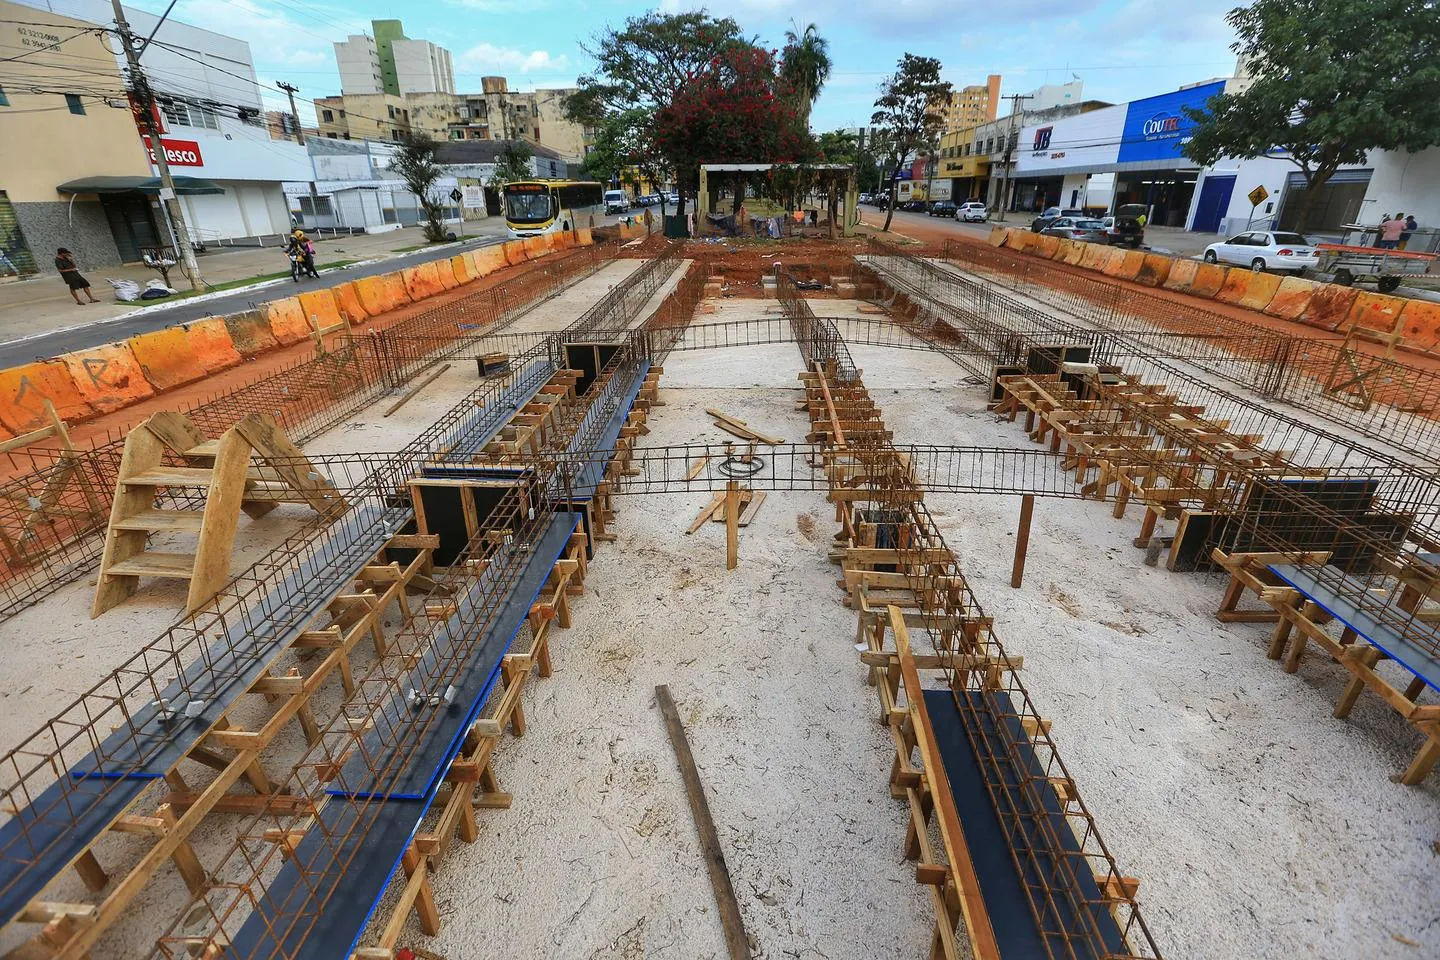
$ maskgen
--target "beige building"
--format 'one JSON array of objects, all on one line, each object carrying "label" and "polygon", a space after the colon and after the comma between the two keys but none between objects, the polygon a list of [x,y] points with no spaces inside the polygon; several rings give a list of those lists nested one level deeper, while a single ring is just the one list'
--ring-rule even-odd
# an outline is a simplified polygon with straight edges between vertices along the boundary
[{"label": "beige building", "polygon": [[81,32],[92,24],[0,0],[0,60],[7,61],[0,91],[0,263],[0,280],[37,271],[52,272],[56,247],[64,246],[74,253],[82,269],[122,262],[116,230],[126,234],[127,251],[156,242],[151,192],[94,193],[83,186],[100,187],[97,177],[118,178],[110,183],[142,185],[152,174],[115,60],[98,32]]},{"label": "beige building", "polygon": [[414,93],[398,97],[388,94],[344,95],[316,100],[320,136],[332,139],[396,140],[409,129],[441,141],[502,140],[514,139],[549,148],[568,161],[580,161],[594,140],[594,132],[564,118],[563,101],[575,88],[544,89],[531,92],[511,91],[504,77],[484,77],[480,94]]},{"label": "beige building", "polygon": [[1001,75],[989,75],[985,84],[967,86],[951,92],[944,102],[938,105],[944,119],[942,131],[947,134],[976,126],[996,118],[1000,95]]}]

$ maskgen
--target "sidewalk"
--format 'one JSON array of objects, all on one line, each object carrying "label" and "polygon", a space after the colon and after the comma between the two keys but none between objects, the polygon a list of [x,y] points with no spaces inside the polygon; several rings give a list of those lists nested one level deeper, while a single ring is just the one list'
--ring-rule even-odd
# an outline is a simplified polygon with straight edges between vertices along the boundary
[{"label": "sidewalk", "polygon": [[[199,309],[206,302],[187,295],[190,287],[178,265],[170,270],[170,284],[181,293],[168,299],[128,303],[117,301],[106,278],[135,280],[143,288],[150,279],[159,279],[160,273],[138,264],[97,268],[81,263],[81,272],[92,282],[91,291],[101,303],[76,305],[63,281],[52,275],[0,284],[0,344],[72,327],[120,318],[143,308],[192,303]],[[329,238],[316,242],[316,267],[323,271],[327,266],[423,256],[424,250],[404,250],[426,244],[421,227],[411,227],[387,233]],[[280,247],[248,248],[213,247],[197,258],[203,278],[208,284],[245,286],[243,281],[289,271],[288,261]],[[466,224],[466,239],[481,236],[499,238],[505,234],[504,218],[494,217]],[[251,297],[258,300],[267,298],[257,290]],[[290,283],[288,276],[274,285]]]}]

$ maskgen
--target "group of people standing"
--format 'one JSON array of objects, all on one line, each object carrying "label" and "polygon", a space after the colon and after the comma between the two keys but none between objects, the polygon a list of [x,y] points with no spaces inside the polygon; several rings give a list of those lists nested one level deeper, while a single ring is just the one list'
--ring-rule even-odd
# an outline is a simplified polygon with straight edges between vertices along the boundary
[{"label": "group of people standing", "polygon": [[1413,232],[1418,228],[1418,222],[1414,216],[1398,212],[1392,217],[1387,216],[1383,219],[1379,229],[1379,238],[1376,247],[1386,249],[1404,249]]}]

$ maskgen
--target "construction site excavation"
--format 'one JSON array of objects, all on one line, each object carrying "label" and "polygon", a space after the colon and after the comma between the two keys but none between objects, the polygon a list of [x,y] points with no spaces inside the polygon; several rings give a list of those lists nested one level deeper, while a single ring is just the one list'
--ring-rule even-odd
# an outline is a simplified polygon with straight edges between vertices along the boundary
[{"label": "construction site excavation", "polygon": [[886,235],[696,243],[621,224],[514,241],[0,373],[0,671],[0,956],[9,960],[395,960],[713,958],[1051,960],[1440,957],[1440,375],[1434,320],[1378,294],[1284,287],[1265,274],[1009,231],[933,247]]}]

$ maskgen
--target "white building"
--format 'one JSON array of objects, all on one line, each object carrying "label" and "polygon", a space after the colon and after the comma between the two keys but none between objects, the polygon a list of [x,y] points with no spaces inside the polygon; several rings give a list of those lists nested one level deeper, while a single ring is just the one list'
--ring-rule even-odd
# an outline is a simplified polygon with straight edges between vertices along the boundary
[{"label": "white building", "polygon": [[383,84],[378,47],[374,39],[365,35],[351,35],[344,41],[333,43],[337,65],[341,80],[341,89],[343,94],[377,94],[383,92]]},{"label": "white building", "polygon": [[[173,176],[209,181],[221,190],[212,195],[182,195],[179,199],[192,240],[200,244],[285,233],[290,230],[290,216],[282,184],[286,181],[310,179],[311,169],[305,148],[293,142],[272,140],[265,124],[264,110],[248,43],[168,18],[156,29],[159,17],[141,10],[125,8],[125,16],[135,34],[155,37],[144,55],[144,66],[160,105],[161,139]],[[28,5],[101,25],[113,24],[113,6],[105,0],[21,0]],[[125,68],[124,53],[116,53],[117,62]]]},{"label": "white building", "polygon": [[[284,184],[290,214],[306,229],[339,228],[379,233],[417,224],[423,217],[418,198],[390,168],[397,149],[395,145],[370,141],[351,141],[312,137],[306,144],[313,167],[314,192],[307,180]],[[451,197],[452,192],[463,187],[458,178],[452,174],[442,176],[431,190],[434,199],[445,206],[445,221],[459,223],[460,207]],[[483,203],[477,216],[485,216]]]},{"label": "white building", "polygon": [[394,41],[392,45],[397,80],[400,94],[419,93],[455,93],[455,82],[451,55],[448,50],[425,40],[404,39]]}]

